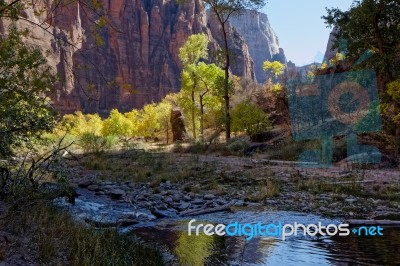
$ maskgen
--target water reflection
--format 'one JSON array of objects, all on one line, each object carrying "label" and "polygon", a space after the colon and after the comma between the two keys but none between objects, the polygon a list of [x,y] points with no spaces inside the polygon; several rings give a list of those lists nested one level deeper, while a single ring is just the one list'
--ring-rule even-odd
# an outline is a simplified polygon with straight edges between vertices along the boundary
[{"label": "water reflection", "polygon": [[180,265],[263,265],[398,265],[400,258],[400,230],[396,228],[384,228],[384,236],[362,237],[352,235],[345,237],[314,237],[294,236],[285,241],[275,238],[258,237],[246,242],[245,237],[226,237],[201,235],[197,236],[187,234],[187,221],[180,221],[173,224],[166,224],[151,228],[139,228],[134,230],[135,234],[149,241],[165,244],[177,257]]}]

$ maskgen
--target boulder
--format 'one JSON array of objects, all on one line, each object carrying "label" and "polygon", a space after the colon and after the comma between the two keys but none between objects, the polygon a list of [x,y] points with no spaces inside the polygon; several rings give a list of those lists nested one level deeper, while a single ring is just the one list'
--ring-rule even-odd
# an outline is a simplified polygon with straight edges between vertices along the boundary
[{"label": "boulder", "polygon": [[121,199],[124,195],[125,197],[126,192],[124,190],[115,188],[115,189],[110,190],[109,193],[112,199],[117,200]]},{"label": "boulder", "polygon": [[184,140],[187,136],[187,131],[184,122],[184,117],[182,114],[181,110],[178,108],[173,108],[171,111],[170,119],[171,123],[173,137],[173,141],[179,141]]}]

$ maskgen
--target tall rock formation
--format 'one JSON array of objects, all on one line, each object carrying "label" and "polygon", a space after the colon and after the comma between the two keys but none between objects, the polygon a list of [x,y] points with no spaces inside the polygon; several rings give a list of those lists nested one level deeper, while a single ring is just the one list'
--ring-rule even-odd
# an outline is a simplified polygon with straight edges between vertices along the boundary
[{"label": "tall rock formation", "polygon": [[333,29],[330,34],[329,37],[326,50],[325,52],[323,61],[326,62],[328,62],[331,58],[335,57],[336,53],[337,53],[337,49],[333,49],[334,45],[335,39],[336,41],[335,35],[337,32],[337,28],[333,28]]},{"label": "tall rock formation", "polygon": [[258,83],[264,83],[266,80],[266,75],[262,68],[263,62],[267,60],[272,61],[279,61],[285,64],[287,63],[283,49],[279,47],[279,41],[269,22],[267,15],[256,11],[247,10],[239,16],[233,17],[230,19],[230,23],[243,37],[249,48],[250,54],[254,62],[255,75]]},{"label": "tall rock formation", "polygon": [[[208,27],[207,17],[202,0],[195,0],[179,5],[173,0],[101,0],[102,6],[99,10],[94,11],[86,5],[80,5],[78,1],[72,1],[63,7],[52,0],[35,1],[32,9],[25,10],[22,15],[25,19],[17,22],[20,28],[29,28],[32,36],[25,41],[40,46],[53,67],[61,78],[56,91],[52,97],[55,105],[63,114],[77,111],[107,113],[114,108],[124,111],[140,107],[153,101],[159,101],[165,94],[180,90],[180,72],[182,67],[178,55],[179,49],[191,34],[204,33],[208,35],[211,49],[217,49],[221,34],[214,26]],[[254,79],[253,63],[244,40],[234,29],[230,29],[230,43],[237,56],[237,63],[232,68],[233,74],[246,78]],[[4,35],[10,22],[3,19],[0,24],[0,30]],[[109,22],[102,26],[105,17]]]}]

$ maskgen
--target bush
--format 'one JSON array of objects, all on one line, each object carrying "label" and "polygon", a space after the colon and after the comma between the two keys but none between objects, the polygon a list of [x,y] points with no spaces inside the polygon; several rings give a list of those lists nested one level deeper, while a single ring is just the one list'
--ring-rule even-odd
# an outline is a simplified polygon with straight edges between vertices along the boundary
[{"label": "bush", "polygon": [[118,138],[114,136],[104,136],[106,137],[96,135],[92,133],[87,133],[82,134],[79,140],[79,143],[83,150],[87,153],[92,153],[90,152],[98,153],[103,152],[109,150],[113,148],[117,145],[118,141]]},{"label": "bush", "polygon": [[227,148],[232,152],[243,154],[250,146],[251,142],[249,137],[245,136],[247,137],[236,137],[231,139],[227,144]]},{"label": "bush", "polygon": [[190,144],[185,150],[185,152],[189,153],[198,154],[205,153],[207,150],[207,145],[204,143],[197,141],[195,142]]},{"label": "bush", "polygon": [[232,132],[245,132],[249,135],[257,134],[270,128],[271,127],[271,123],[268,118],[267,114],[263,112],[259,106],[255,103],[249,100],[245,100],[240,103],[233,109],[231,113],[232,121]]}]

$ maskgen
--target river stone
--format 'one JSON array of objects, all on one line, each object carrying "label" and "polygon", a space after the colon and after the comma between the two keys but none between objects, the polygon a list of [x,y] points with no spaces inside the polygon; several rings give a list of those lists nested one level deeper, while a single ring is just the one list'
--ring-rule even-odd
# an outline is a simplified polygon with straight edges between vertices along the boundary
[{"label": "river stone", "polygon": [[344,200],[346,201],[346,202],[351,204],[357,201],[357,199],[352,198],[348,198]]},{"label": "river stone", "polygon": [[158,218],[172,218],[177,216],[176,211],[171,209],[163,210],[159,210],[155,208],[153,208],[152,210],[151,208],[151,213]]},{"label": "river stone", "polygon": [[163,190],[165,191],[161,191],[160,195],[162,196],[166,196],[170,194],[170,192],[168,191]]},{"label": "river stone", "polygon": [[163,203],[159,203],[157,206],[157,209],[162,210],[167,210],[167,205]]},{"label": "river stone", "polygon": [[175,202],[179,202],[180,200],[180,195],[174,195],[173,197],[172,195],[172,200]]},{"label": "river stone", "polygon": [[124,227],[136,224],[139,222],[135,219],[131,219],[125,218],[126,219],[122,219],[118,220],[118,225]]},{"label": "river stone", "polygon": [[92,184],[93,184],[93,181],[91,180],[84,180],[82,181],[77,185],[82,188],[86,188]]},{"label": "river stone", "polygon": [[109,192],[112,199],[118,200],[120,199],[126,194],[124,190],[116,188],[115,189],[111,189]]},{"label": "river stone", "polygon": [[187,195],[186,194],[183,198],[183,200],[187,201],[191,201],[191,197]]},{"label": "river stone", "polygon": [[223,205],[227,204],[227,201],[226,201],[222,199],[219,199],[215,202],[219,205]]},{"label": "river stone", "polygon": [[164,199],[164,202],[168,203],[172,203],[173,201],[174,200],[170,197],[166,197],[168,198]]},{"label": "river stone", "polygon": [[204,204],[204,200],[200,199],[196,199],[192,201],[192,204],[199,205],[200,205]]},{"label": "river stone", "polygon": [[186,202],[182,202],[178,207],[179,212],[180,211],[183,211],[189,208],[190,207],[190,203]]},{"label": "river stone", "polygon": [[100,191],[100,189],[98,185],[94,184],[90,185],[86,188],[90,191],[96,191],[94,192]]},{"label": "river stone", "polygon": [[204,199],[207,200],[211,200],[215,199],[215,195],[211,194],[206,194],[205,196],[204,194]]}]

